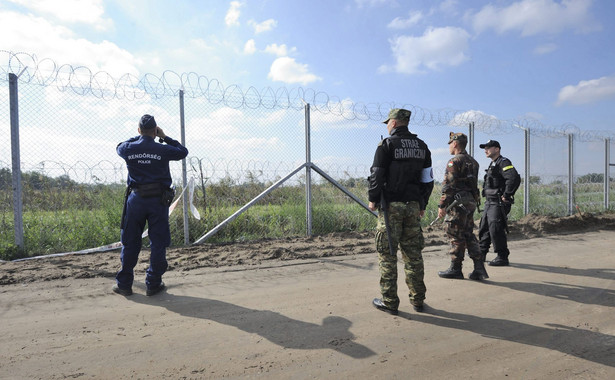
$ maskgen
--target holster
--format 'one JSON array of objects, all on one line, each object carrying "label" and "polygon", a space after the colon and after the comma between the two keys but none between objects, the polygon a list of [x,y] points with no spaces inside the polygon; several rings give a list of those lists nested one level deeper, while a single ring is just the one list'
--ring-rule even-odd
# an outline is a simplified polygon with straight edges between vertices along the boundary
[{"label": "holster", "polygon": [[167,207],[169,207],[172,203],[175,197],[176,192],[174,187],[168,187],[170,188],[163,189],[161,197],[161,203]]}]

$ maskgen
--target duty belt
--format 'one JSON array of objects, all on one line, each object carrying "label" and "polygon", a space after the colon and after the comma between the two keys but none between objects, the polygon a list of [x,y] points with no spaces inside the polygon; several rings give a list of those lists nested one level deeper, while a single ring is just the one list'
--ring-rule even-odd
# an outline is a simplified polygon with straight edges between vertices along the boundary
[{"label": "duty belt", "polygon": [[133,191],[140,196],[144,198],[155,197],[162,195],[162,190],[163,186],[159,183],[150,183],[152,184],[135,185],[131,186]]}]

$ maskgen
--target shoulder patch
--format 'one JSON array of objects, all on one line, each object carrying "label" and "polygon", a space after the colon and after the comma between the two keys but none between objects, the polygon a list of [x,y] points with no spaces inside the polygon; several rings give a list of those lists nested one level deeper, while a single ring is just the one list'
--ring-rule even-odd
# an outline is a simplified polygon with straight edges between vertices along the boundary
[{"label": "shoulder patch", "polygon": [[454,165],[452,161],[449,161],[447,165],[448,167],[452,167]]},{"label": "shoulder patch", "polygon": [[504,167],[503,166],[502,171],[506,171],[510,169],[513,169],[514,167],[513,165],[509,165],[509,166]]}]

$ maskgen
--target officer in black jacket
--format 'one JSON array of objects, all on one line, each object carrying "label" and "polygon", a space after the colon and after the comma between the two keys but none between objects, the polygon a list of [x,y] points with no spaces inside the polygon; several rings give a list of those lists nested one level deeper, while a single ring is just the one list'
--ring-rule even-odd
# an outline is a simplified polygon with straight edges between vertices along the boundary
[{"label": "officer in black jacket", "polygon": [[380,284],[382,298],[373,299],[373,305],[379,310],[396,315],[400,301],[397,294],[397,248],[400,247],[404,264],[405,281],[409,289],[409,299],[415,311],[423,311],[426,290],[424,282],[424,265],[422,255],[424,243],[420,222],[434,186],[431,153],[427,145],[408,129],[411,112],[405,109],[391,109],[385,122],[390,136],[381,141],[376,150],[369,178],[368,198],[370,211],[379,210],[378,223],[376,230],[376,248],[379,254]]},{"label": "officer in black jacket", "polygon": [[486,143],[478,145],[485,150],[486,156],[492,160],[486,172],[484,179],[484,186],[482,194],[485,198],[485,206],[479,227],[479,244],[482,257],[485,258],[491,244],[493,242],[493,250],[498,256],[488,264],[494,266],[509,266],[509,253],[506,235],[508,231],[507,223],[508,215],[514,202],[514,195],[520,184],[520,176],[509,159],[500,155],[501,146],[498,141],[490,140]]},{"label": "officer in black jacket", "polygon": [[[122,220],[121,235],[122,249],[120,257],[122,267],[116,276],[116,284],[113,288],[113,292],[126,296],[131,295],[134,276],[133,270],[137,262],[142,243],[142,235],[147,221],[151,247],[150,264],[146,274],[146,295],[151,296],[163,290],[165,286],[161,279],[167,268],[166,249],[170,244],[169,207],[175,192],[170,188],[172,181],[168,162],[184,159],[189,151],[179,142],[167,136],[157,124],[153,116],[145,114],[140,120],[138,129],[139,135],[119,144],[116,149],[119,156],[125,160],[128,169],[127,192]],[[156,137],[166,144],[155,142]]]}]

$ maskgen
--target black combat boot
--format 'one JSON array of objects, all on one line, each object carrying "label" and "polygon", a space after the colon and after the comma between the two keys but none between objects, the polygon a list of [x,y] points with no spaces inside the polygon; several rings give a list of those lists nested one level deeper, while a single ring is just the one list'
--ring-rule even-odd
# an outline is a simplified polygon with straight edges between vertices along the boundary
[{"label": "black combat boot", "polygon": [[498,256],[494,259],[489,262],[489,264],[493,267],[507,267],[509,264],[508,259],[508,255],[500,255],[498,252]]},{"label": "black combat boot", "polygon": [[478,281],[489,278],[489,277],[484,266],[484,261],[480,258],[478,259],[473,259],[474,265],[474,269],[469,276],[469,279]]},{"label": "black combat boot", "polygon": [[438,272],[438,275],[443,278],[456,279],[463,279],[464,277],[462,271],[462,263],[457,261],[451,261],[451,265],[448,270]]}]

